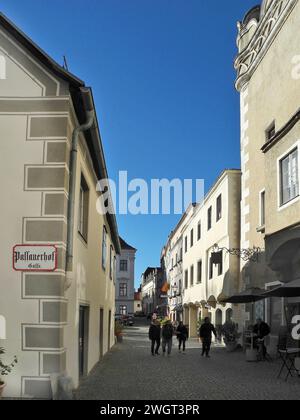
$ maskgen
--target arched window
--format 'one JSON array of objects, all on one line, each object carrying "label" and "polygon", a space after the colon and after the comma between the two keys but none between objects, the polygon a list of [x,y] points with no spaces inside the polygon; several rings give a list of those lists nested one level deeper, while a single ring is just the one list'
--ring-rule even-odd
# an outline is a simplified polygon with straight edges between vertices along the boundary
[{"label": "arched window", "polygon": [[233,314],[233,310],[231,309],[227,309],[226,314],[226,319],[227,323],[228,321],[232,321]]},{"label": "arched window", "polygon": [[223,315],[221,310],[219,309],[217,309],[216,312],[216,318],[215,323],[217,328],[218,327],[222,326],[222,320],[223,322],[222,317]]},{"label": "arched window", "polygon": [[0,315],[0,339],[6,339],[6,321],[4,317],[5,316]]}]

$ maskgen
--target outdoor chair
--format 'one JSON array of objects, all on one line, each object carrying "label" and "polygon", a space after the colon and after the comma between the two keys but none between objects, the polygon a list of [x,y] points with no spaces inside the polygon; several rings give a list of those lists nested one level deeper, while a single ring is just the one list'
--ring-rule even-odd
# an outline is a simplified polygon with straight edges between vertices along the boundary
[{"label": "outdoor chair", "polygon": [[285,328],[280,330],[279,334],[278,345],[278,354],[282,363],[280,371],[278,375],[278,379],[280,378],[285,368],[287,371],[287,375],[285,381],[287,381],[290,376],[293,377],[293,372],[299,374],[299,370],[296,368],[295,361],[296,357],[300,354],[300,348],[292,345],[290,347],[288,330],[289,329]]}]

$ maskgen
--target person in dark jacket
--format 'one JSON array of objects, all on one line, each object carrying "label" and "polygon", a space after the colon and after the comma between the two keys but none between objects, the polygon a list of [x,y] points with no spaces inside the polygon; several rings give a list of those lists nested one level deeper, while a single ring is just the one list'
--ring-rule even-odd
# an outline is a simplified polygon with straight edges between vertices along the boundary
[{"label": "person in dark jacket", "polygon": [[184,322],[180,322],[177,328],[176,332],[178,341],[179,341],[179,352],[181,352],[181,346],[184,354],[185,352],[186,346],[186,342],[188,338],[188,331],[186,327],[183,323]]},{"label": "person in dark jacket", "polygon": [[170,320],[169,320],[164,323],[162,330],[162,343],[163,355],[165,355],[167,348],[167,352],[168,356],[170,356],[172,351],[173,339],[174,330],[172,324]]},{"label": "person in dark jacket", "polygon": [[199,332],[199,336],[202,342],[202,356],[206,355],[207,359],[208,358],[210,357],[209,353],[210,353],[212,338],[212,333],[217,337],[216,329],[215,328],[211,323],[209,318],[205,318],[204,322],[201,327]]},{"label": "person in dark jacket", "polygon": [[263,358],[266,358],[267,353],[267,349],[265,345],[265,339],[270,333],[270,328],[268,324],[264,322],[261,318],[258,318],[256,324],[253,328],[253,332],[255,336],[255,340],[254,347],[259,349],[259,345],[261,345]]},{"label": "person in dark jacket", "polygon": [[153,356],[158,355],[159,355],[159,350],[161,343],[161,327],[159,322],[155,320],[151,323],[151,325],[149,329],[149,338],[151,341],[151,353]]}]

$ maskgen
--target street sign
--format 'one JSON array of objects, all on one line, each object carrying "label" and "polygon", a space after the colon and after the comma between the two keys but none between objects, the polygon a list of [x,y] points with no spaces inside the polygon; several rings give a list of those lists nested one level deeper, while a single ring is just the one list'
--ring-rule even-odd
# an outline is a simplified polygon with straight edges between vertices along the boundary
[{"label": "street sign", "polygon": [[15,271],[28,272],[54,272],[57,268],[57,250],[56,246],[52,245],[16,245],[13,249],[13,268]]}]

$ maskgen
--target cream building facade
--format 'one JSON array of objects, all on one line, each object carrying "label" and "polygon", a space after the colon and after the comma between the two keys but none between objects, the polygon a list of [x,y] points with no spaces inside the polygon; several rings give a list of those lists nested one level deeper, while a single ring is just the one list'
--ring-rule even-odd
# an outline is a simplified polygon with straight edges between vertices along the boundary
[{"label": "cream building facade", "polygon": [[219,328],[226,320],[234,317],[232,305],[219,303],[222,298],[228,297],[239,291],[240,259],[236,256],[229,254],[226,250],[222,250],[222,262],[217,265],[212,264],[211,256],[214,251],[214,247],[217,243],[219,248],[234,249],[239,248],[240,240],[240,202],[241,172],[237,170],[225,170],[205,197],[204,202],[190,207],[187,216],[188,221],[182,231],[183,239],[183,287],[184,323],[189,326],[190,336],[196,336],[198,332],[199,321],[206,317],[210,317],[212,322]]},{"label": "cream building facade", "polygon": [[192,211],[196,205],[195,204],[191,204],[180,220],[176,227],[171,233],[165,246],[162,252],[163,266],[164,266],[165,276],[168,283],[168,314],[173,323],[183,321],[183,232],[191,217]]},{"label": "cream building facade", "polygon": [[[247,13],[243,21],[238,24],[239,31],[237,43],[239,51],[235,63],[237,74],[236,87],[241,96],[242,197],[241,248],[261,247],[258,263],[244,263],[241,269],[243,289],[253,286],[268,289],[300,278],[300,214],[299,187],[300,181],[299,158],[300,149],[299,100],[300,75],[299,70],[299,48],[300,2],[296,0],[265,1]],[[246,324],[251,319],[262,314],[271,327],[270,347],[275,349],[280,328],[286,322],[284,310],[283,300],[274,298],[257,304],[253,314],[250,307],[245,307],[244,319]],[[289,316],[293,313],[299,313],[299,299],[287,301]]]},{"label": "cream building facade", "polygon": [[[107,174],[91,89],[85,87],[83,82],[58,65],[28,38],[5,17],[0,14],[0,52],[2,68],[2,76],[0,82],[0,167],[2,183],[1,226],[0,252],[2,257],[0,283],[0,311],[6,332],[0,336],[0,345],[6,348],[8,358],[16,355],[19,361],[12,374],[7,377],[5,397],[52,398],[57,384],[67,383],[73,388],[78,386],[80,377],[87,374],[114,343],[115,277],[116,256],[121,251],[115,217],[98,214],[96,203],[99,197],[96,187],[98,179],[107,178]],[[58,265],[56,271],[49,273],[19,273],[12,269],[12,251],[15,244],[51,244],[56,246],[58,251]]]},{"label": "cream building facade", "polygon": [[135,296],[135,288],[134,284],[135,280],[135,258],[137,250],[120,238],[121,249],[121,253],[117,258],[117,273],[116,296],[116,315],[123,316],[130,315],[134,315],[135,311],[134,304]]}]

